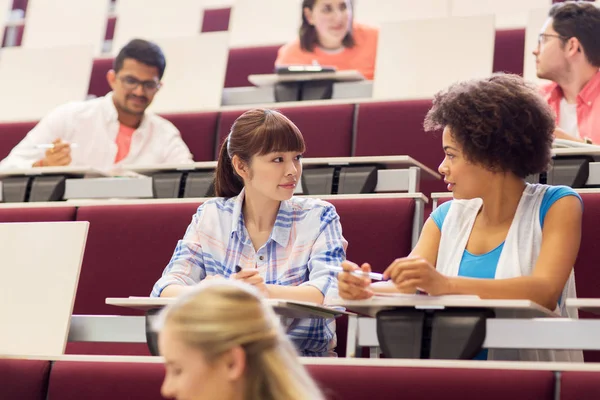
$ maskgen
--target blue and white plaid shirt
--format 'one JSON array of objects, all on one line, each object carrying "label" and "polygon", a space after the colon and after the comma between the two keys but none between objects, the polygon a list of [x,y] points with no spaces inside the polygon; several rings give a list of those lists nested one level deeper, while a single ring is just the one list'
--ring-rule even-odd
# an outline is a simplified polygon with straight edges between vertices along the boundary
[{"label": "blue and white plaid shirt", "polygon": [[[267,242],[259,250],[255,250],[245,226],[242,211],[244,191],[240,195],[229,199],[221,198],[210,199],[199,207],[183,238],[178,243],[173,255],[162,276],[155,284],[151,295],[157,298],[165,287],[173,284],[182,285],[194,285],[209,275],[221,275],[226,278],[233,274],[236,264],[243,268],[257,268],[265,283],[289,286],[299,286],[310,285],[320,290],[327,301],[338,296],[336,274],[330,271],[328,266],[338,266],[345,260],[347,241],[343,238],[340,220],[333,205],[319,199],[294,197],[281,203],[272,232]],[[303,356],[325,356],[335,345],[335,321],[331,319],[303,319],[290,322],[288,335]]]}]

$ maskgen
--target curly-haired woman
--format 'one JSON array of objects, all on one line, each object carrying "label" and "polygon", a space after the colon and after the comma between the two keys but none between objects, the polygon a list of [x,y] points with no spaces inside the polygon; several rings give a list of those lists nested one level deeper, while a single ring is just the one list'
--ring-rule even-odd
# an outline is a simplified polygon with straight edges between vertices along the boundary
[{"label": "curly-haired woman", "polygon": [[[384,274],[390,281],[373,285],[366,279],[349,273],[356,269],[371,270],[367,263],[360,267],[350,262],[344,263],[345,272],[338,275],[340,297],[348,299],[363,299],[372,296],[374,292],[414,292],[419,288],[433,295],[460,294],[476,295],[483,299],[528,299],[568,317],[577,318],[576,313],[566,309],[564,299],[575,296],[573,267],[579,250],[583,207],[580,196],[569,187],[525,183],[527,176],[545,171],[551,159],[551,146],[555,125],[552,111],[535,89],[518,76],[500,74],[486,78],[457,83],[436,95],[424,123],[426,130],[443,129],[443,148],[446,156],[438,168],[455,200],[443,204],[434,211],[424,225],[419,241],[409,256],[393,261]],[[492,351],[481,355],[486,358],[581,361],[581,352],[520,350],[509,354]]]}]

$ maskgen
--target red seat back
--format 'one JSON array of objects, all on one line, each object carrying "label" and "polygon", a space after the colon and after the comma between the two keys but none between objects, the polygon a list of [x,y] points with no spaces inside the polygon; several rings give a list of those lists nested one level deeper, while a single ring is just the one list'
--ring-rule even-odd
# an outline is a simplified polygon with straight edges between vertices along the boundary
[{"label": "red seat back", "polygon": [[[305,157],[347,157],[351,155],[354,109],[354,104],[276,108],[298,126],[302,133],[306,143]],[[229,133],[233,123],[244,111],[226,111],[221,113],[218,137],[219,148]]]},{"label": "red seat back", "polygon": [[8,400],[10,399],[27,400],[45,400],[47,391],[50,369],[50,362],[38,360],[4,359],[0,359],[0,398]]}]

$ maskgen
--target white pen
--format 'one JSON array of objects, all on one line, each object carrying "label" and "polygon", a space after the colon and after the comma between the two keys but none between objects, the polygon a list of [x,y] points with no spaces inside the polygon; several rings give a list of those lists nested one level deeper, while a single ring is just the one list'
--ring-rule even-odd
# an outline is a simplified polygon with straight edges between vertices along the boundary
[{"label": "white pen", "polygon": [[[361,277],[368,277],[373,280],[377,280],[381,281],[384,280],[383,275],[384,274],[372,272],[368,273],[367,273],[361,270],[356,270],[352,271],[353,275]],[[344,272],[344,268],[337,266],[328,266],[329,269],[334,272]]]},{"label": "white pen", "polygon": [[[52,149],[56,146],[55,145],[51,143],[49,144],[37,144],[35,147],[38,149]],[[78,147],[77,143],[71,143],[68,145],[72,148],[76,148]]]}]

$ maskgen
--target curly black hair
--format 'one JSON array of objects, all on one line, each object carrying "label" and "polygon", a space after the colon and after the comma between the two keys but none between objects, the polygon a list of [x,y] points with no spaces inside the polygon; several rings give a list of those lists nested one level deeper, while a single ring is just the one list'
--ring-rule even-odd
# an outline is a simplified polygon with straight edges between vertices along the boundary
[{"label": "curly black hair", "polygon": [[555,119],[551,109],[533,85],[527,84],[519,75],[503,74],[495,74],[490,77],[456,83],[435,95],[432,107],[425,118],[424,127],[427,132],[448,127],[454,140],[461,145],[466,159],[473,163],[481,165],[493,171],[509,171],[522,178],[545,171],[550,163]]}]

